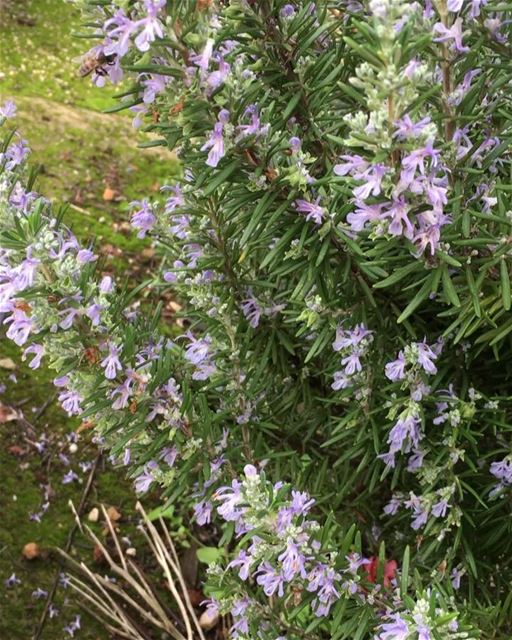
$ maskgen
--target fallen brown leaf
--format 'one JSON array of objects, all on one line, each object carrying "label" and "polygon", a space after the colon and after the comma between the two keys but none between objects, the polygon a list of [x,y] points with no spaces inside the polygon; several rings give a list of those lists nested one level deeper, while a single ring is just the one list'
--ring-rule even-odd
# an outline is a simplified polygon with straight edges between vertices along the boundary
[{"label": "fallen brown leaf", "polygon": [[122,515],[121,514],[115,507],[111,506],[106,510],[107,516],[111,522],[116,522],[121,519]]},{"label": "fallen brown leaf", "polygon": [[103,192],[103,196],[102,196],[104,201],[113,201],[116,196],[116,191],[110,188],[111,187],[106,187]]},{"label": "fallen brown leaf", "polygon": [[40,556],[41,550],[38,544],[33,542],[29,542],[23,547],[22,554],[26,560],[32,560]]},{"label": "fallen brown leaf", "polygon": [[1,358],[0,361],[0,368],[6,369],[8,370],[12,370],[16,369],[16,363],[10,358]]}]

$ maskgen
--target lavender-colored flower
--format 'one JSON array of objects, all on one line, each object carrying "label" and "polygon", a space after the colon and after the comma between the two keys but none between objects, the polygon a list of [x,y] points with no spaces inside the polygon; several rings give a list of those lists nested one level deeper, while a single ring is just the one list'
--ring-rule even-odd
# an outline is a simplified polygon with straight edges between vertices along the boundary
[{"label": "lavender-colored flower", "polygon": [[5,153],[5,158],[7,159],[6,168],[9,170],[11,170],[20,165],[21,165],[26,158],[29,154],[30,150],[26,141],[22,139],[20,139],[11,144],[8,148]]},{"label": "lavender-colored flower", "polygon": [[410,631],[409,627],[406,621],[401,617],[399,613],[388,614],[387,618],[392,622],[380,624],[379,627],[379,632],[375,640],[405,640],[409,637]]},{"label": "lavender-colored flower", "polygon": [[78,415],[82,413],[82,409],[80,405],[82,398],[80,394],[76,391],[70,391],[65,391],[59,394],[58,399],[61,404],[62,408],[67,412],[68,416]]},{"label": "lavender-colored flower", "polygon": [[137,493],[144,493],[148,491],[151,485],[155,479],[154,475],[154,471],[158,469],[158,464],[154,461],[149,461],[145,466],[142,474],[138,476],[135,480],[135,489]]},{"label": "lavender-colored flower", "polygon": [[62,480],[62,484],[69,484],[73,482],[78,480],[79,478],[78,474],[72,470],[69,471],[69,472],[64,475]]},{"label": "lavender-colored flower", "polygon": [[441,23],[436,23],[434,26],[434,33],[439,34],[434,40],[436,42],[446,42],[453,41],[452,46],[455,51],[459,53],[466,53],[470,51],[469,47],[463,45],[462,39],[463,35],[462,27],[463,23],[462,18],[458,17],[454,22],[450,28]]},{"label": "lavender-colored flower", "polygon": [[201,54],[193,54],[189,56],[190,61],[195,65],[201,70],[201,75],[205,76],[209,68],[210,61],[212,57],[213,50],[214,40],[210,38],[206,43]]},{"label": "lavender-colored flower", "polygon": [[100,292],[104,294],[112,293],[114,288],[113,279],[109,276],[107,275],[102,278],[99,287]]},{"label": "lavender-colored flower", "polygon": [[218,119],[210,136],[206,143],[201,147],[201,151],[209,150],[208,156],[206,162],[207,165],[215,168],[225,154],[225,150],[223,133],[225,124],[227,124],[230,117],[230,112],[223,108],[219,114]]},{"label": "lavender-colored flower", "polygon": [[392,235],[396,236],[403,235],[408,239],[412,239],[414,234],[414,229],[412,224],[408,217],[409,212],[411,207],[401,195],[399,198],[393,200],[391,205],[382,216],[386,218],[392,218],[387,231]]},{"label": "lavender-colored flower", "polygon": [[38,588],[33,591],[32,590],[31,597],[34,599],[38,599],[45,598],[49,595],[47,591],[43,589],[38,587]]},{"label": "lavender-colored flower", "polygon": [[63,632],[64,631],[69,635],[73,637],[74,637],[76,631],[80,629],[81,627],[80,623],[81,619],[81,615],[76,615],[75,619],[68,625],[63,628]]},{"label": "lavender-colored flower", "polygon": [[215,500],[222,503],[217,509],[219,515],[228,521],[236,521],[240,519],[246,511],[246,507],[240,507],[239,505],[242,501],[241,487],[242,487],[241,483],[233,479],[231,487],[222,487],[218,489],[214,495]]},{"label": "lavender-colored flower", "polygon": [[11,576],[4,581],[4,585],[8,588],[12,588],[20,584],[21,584],[21,580],[17,577],[15,573],[12,573]]},{"label": "lavender-colored flower", "polygon": [[173,467],[179,453],[177,448],[174,446],[172,447],[165,447],[162,451],[160,455],[160,459],[161,459],[167,464],[171,467]]},{"label": "lavender-colored flower", "polygon": [[401,380],[405,378],[405,369],[406,363],[403,351],[400,351],[396,360],[390,362],[385,365],[385,373],[387,378],[394,382]]},{"label": "lavender-colored flower", "polygon": [[434,517],[440,517],[444,518],[446,514],[447,510],[449,506],[447,500],[443,499],[438,502],[432,506],[431,512]]},{"label": "lavender-colored flower", "polygon": [[380,194],[382,189],[382,180],[384,176],[389,170],[385,165],[380,164],[376,164],[369,167],[360,178],[364,180],[364,184],[355,188],[353,192],[356,199],[366,200],[371,195],[376,196]]},{"label": "lavender-colored flower", "polygon": [[367,223],[379,220],[381,219],[384,206],[382,203],[368,204],[357,200],[356,205],[357,207],[354,212],[350,212],[347,216],[347,221],[350,225],[352,231],[357,232],[362,231]]},{"label": "lavender-colored flower", "polygon": [[157,96],[165,90],[169,81],[169,77],[156,74],[150,74],[149,77],[142,80],[140,84],[144,87],[143,94],[143,100],[144,104],[151,104],[155,101]]},{"label": "lavender-colored flower", "polygon": [[144,5],[146,9],[147,13],[146,17],[136,22],[137,30],[142,26],[142,31],[137,35],[134,41],[136,46],[139,50],[144,52],[149,50],[150,44],[158,38],[164,38],[163,24],[158,17],[159,12],[166,6],[166,0],[144,0]]},{"label": "lavender-colored flower", "polygon": [[335,341],[331,344],[334,351],[339,351],[343,349],[357,346],[366,338],[370,336],[373,332],[367,329],[363,324],[360,324],[351,329],[344,329],[340,326],[337,328]]},{"label": "lavender-colored flower", "polygon": [[284,577],[276,572],[274,568],[268,561],[264,561],[260,566],[256,574],[256,580],[259,585],[263,587],[264,592],[268,597],[273,596],[276,592],[279,597],[283,597],[284,593]]},{"label": "lavender-colored flower", "polygon": [[4,118],[7,119],[12,118],[16,116],[17,108],[15,104],[12,100],[7,100],[4,104],[0,106],[0,118]]},{"label": "lavender-colored flower", "polygon": [[260,120],[258,113],[258,107],[254,104],[247,107],[244,113],[244,117],[250,116],[251,120],[250,124],[244,125],[238,125],[237,128],[238,132],[237,141],[250,136],[254,136],[257,138],[266,136],[269,130],[269,125],[267,124],[262,126]]},{"label": "lavender-colored flower", "polygon": [[318,197],[314,202],[310,202],[306,200],[302,199],[295,200],[294,205],[295,208],[298,212],[306,214],[306,221],[313,220],[314,223],[318,225],[322,223],[326,214],[325,209],[319,205],[320,197]]},{"label": "lavender-colored flower", "polygon": [[143,239],[147,233],[152,229],[156,222],[156,217],[153,212],[151,205],[147,199],[140,201],[134,201],[129,204],[131,208],[139,207],[132,216],[130,222],[133,227],[140,230],[136,237]]},{"label": "lavender-colored flower", "polygon": [[463,5],[464,1],[465,0],[448,0],[447,3],[447,7],[448,11],[455,12],[456,12],[460,11]]},{"label": "lavender-colored flower", "polygon": [[89,249],[80,249],[77,254],[77,261],[82,264],[84,264],[95,261],[97,260],[97,256]]},{"label": "lavender-colored flower", "polygon": [[294,136],[289,139],[289,143],[291,150],[293,154],[298,154],[301,149],[302,144],[301,139],[296,136]]},{"label": "lavender-colored flower", "polygon": [[103,369],[104,367],[105,377],[110,380],[115,379],[118,371],[122,371],[122,366],[119,357],[120,349],[114,345],[109,345],[109,352],[106,358],[103,359],[100,364]]},{"label": "lavender-colored flower", "polygon": [[290,4],[286,4],[281,8],[280,12],[280,16],[283,18],[293,18],[295,14],[295,10],[294,6]]},{"label": "lavender-colored flower", "polygon": [[262,310],[258,302],[254,297],[250,291],[249,293],[249,297],[242,301],[241,308],[245,318],[249,321],[249,324],[252,328],[256,328],[259,324],[262,313]]},{"label": "lavender-colored flower", "polygon": [[199,526],[203,526],[211,522],[211,517],[213,509],[213,504],[209,501],[202,501],[194,505],[194,512],[196,520]]},{"label": "lavender-colored flower", "polygon": [[4,324],[10,324],[10,326],[5,335],[20,347],[27,341],[30,334],[34,329],[34,325],[33,322],[21,308],[13,308],[11,315],[4,320]]},{"label": "lavender-colored flower", "polygon": [[250,576],[250,572],[252,563],[254,562],[254,558],[244,550],[242,549],[236,558],[228,564],[228,568],[235,567],[239,567],[238,575],[243,581],[247,580]]},{"label": "lavender-colored flower", "polygon": [[369,166],[369,163],[359,155],[343,155],[340,159],[345,161],[342,163],[336,164],[333,169],[334,173],[339,176],[351,175],[357,179],[362,179]]},{"label": "lavender-colored flower", "polygon": [[181,185],[177,184],[172,186],[165,186],[161,188],[162,192],[172,191],[173,195],[166,199],[164,210],[166,214],[170,214],[176,210],[174,209],[184,206],[185,202],[183,194],[180,186]]},{"label": "lavender-colored flower", "polygon": [[420,136],[431,122],[431,118],[428,116],[422,119],[417,122],[413,122],[409,114],[407,114],[395,122],[396,132],[392,135],[401,140],[405,140],[411,138],[416,138]]},{"label": "lavender-colored flower", "polygon": [[23,351],[22,360],[25,360],[28,354],[35,354],[32,360],[29,364],[30,369],[36,369],[40,366],[42,358],[44,354],[44,346],[34,343],[33,343]]},{"label": "lavender-colored flower", "polygon": [[395,515],[400,507],[402,503],[400,499],[395,497],[391,497],[393,498],[384,506],[383,512],[387,515]]},{"label": "lavender-colored flower", "polygon": [[437,359],[437,354],[427,345],[425,340],[416,344],[418,355],[418,362],[422,367],[427,374],[433,375],[437,373],[437,369],[432,360]]},{"label": "lavender-colored flower", "polygon": [[278,559],[281,564],[281,569],[282,575],[285,581],[289,582],[294,579],[296,575],[300,575],[304,580],[307,576],[306,567],[305,568],[306,559],[295,542],[292,539],[288,539],[285,550],[278,556]]},{"label": "lavender-colored flower", "polygon": [[456,568],[453,568],[450,575],[451,581],[451,583],[454,589],[457,590],[460,588],[460,583],[461,579],[464,574],[464,571],[459,570],[455,567]]},{"label": "lavender-colored flower", "polygon": [[210,357],[210,346],[212,342],[211,337],[207,335],[203,338],[196,339],[190,331],[186,332],[186,337],[190,342],[186,349],[184,356],[187,360],[193,364],[198,365]]}]

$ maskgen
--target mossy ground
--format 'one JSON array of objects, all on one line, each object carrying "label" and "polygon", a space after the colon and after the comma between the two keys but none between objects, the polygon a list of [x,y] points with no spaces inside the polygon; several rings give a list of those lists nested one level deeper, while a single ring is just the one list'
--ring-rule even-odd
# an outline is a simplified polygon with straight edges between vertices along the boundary
[{"label": "mossy ground", "polygon": [[[18,105],[18,114],[14,124],[32,148],[32,162],[42,166],[36,189],[53,200],[70,204],[65,220],[85,243],[95,243],[96,250],[104,256],[106,267],[137,279],[139,272],[151,258],[151,251],[127,229],[127,204],[156,190],[177,174],[177,163],[170,154],[153,150],[138,151],[129,116],[100,114],[101,110],[113,104],[113,89],[100,90],[77,76],[74,58],[88,48],[87,41],[71,38],[71,32],[79,30],[77,9],[63,0],[3,0],[0,4],[0,102],[12,97]],[[67,435],[77,428],[78,423],[68,419],[53,401],[39,418],[32,417],[56,393],[51,381],[53,375],[41,369],[34,373],[19,358],[19,349],[0,338],[0,359],[11,358],[16,366],[16,370],[0,369],[0,383],[7,386],[0,398],[2,405],[18,407],[33,425],[16,420],[0,423],[0,463],[2,488],[0,492],[0,637],[11,640],[31,638],[43,608],[44,600],[34,600],[30,593],[38,587],[49,589],[59,565],[51,547],[64,545],[73,522],[68,500],[78,504],[87,476],[79,467],[79,462],[94,460],[97,450],[88,431],[81,434],[76,453],[70,455]],[[89,509],[100,502],[115,506],[122,514],[121,531],[129,533],[135,499],[130,484],[118,470],[102,465],[88,504]],[[42,639],[68,638],[63,629],[79,610],[68,590],[59,590],[55,602],[61,614],[47,622]],[[107,632],[91,619],[83,618],[82,628],[75,637],[101,639],[109,637]],[[41,484],[51,486],[50,508],[39,524],[30,520],[29,513],[39,510],[42,498]],[[27,542],[37,542],[43,550],[40,557],[31,561],[25,560],[20,552]],[[79,537],[72,552],[90,563],[93,547]],[[39,455],[32,443],[44,433],[51,439],[46,456]],[[14,572],[21,580],[21,585],[5,590],[3,581]],[[62,485],[62,478],[69,469],[76,470],[81,480]],[[69,467],[58,457],[60,451],[72,461]]]}]

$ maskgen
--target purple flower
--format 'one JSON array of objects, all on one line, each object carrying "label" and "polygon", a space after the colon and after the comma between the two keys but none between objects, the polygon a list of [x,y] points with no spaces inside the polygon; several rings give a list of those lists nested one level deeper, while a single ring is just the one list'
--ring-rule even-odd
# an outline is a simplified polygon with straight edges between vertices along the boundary
[{"label": "purple flower", "polygon": [[109,345],[109,353],[106,358],[101,361],[100,365],[105,371],[105,377],[110,380],[115,379],[118,371],[122,371],[122,366],[119,360],[119,348],[114,345]]},{"label": "purple flower", "polygon": [[210,501],[202,501],[194,505],[194,512],[197,522],[199,526],[203,526],[206,524],[211,522],[211,517],[213,506]]},{"label": "purple flower", "polygon": [[460,583],[461,579],[464,574],[464,571],[461,571],[456,568],[453,568],[450,575],[453,588],[457,590],[460,588]]},{"label": "purple flower", "polygon": [[408,439],[416,448],[419,442],[420,438],[419,426],[420,422],[419,416],[402,414],[398,419],[394,426],[389,433],[387,441],[390,445],[390,451],[395,453],[401,450],[404,443]]},{"label": "purple flower", "polygon": [[322,223],[326,213],[325,209],[319,205],[320,197],[318,197],[314,202],[310,202],[306,200],[299,199],[294,202],[294,207],[298,212],[307,214],[306,219],[307,221],[312,220],[318,225]]},{"label": "purple flower", "polygon": [[71,470],[69,472],[65,474],[62,480],[62,484],[69,484],[79,479],[79,477],[75,471]]},{"label": "purple flower", "polygon": [[69,391],[64,391],[58,395],[58,399],[61,404],[62,408],[67,412],[68,416],[78,415],[83,412],[80,403],[83,397],[76,391]]},{"label": "purple flower", "polygon": [[465,0],[448,0],[447,5],[447,9],[452,12],[456,12],[460,11],[463,5],[464,1]]},{"label": "purple flower", "polygon": [[400,507],[401,505],[401,500],[395,497],[392,497],[388,504],[384,506],[383,512],[387,515],[395,515]]},{"label": "purple flower", "polygon": [[5,153],[5,158],[9,161],[6,163],[6,167],[9,171],[13,169],[17,166],[21,165],[30,152],[29,148],[26,141],[21,139],[10,145]]},{"label": "purple flower", "polygon": [[334,351],[339,351],[343,349],[353,347],[361,343],[364,339],[372,334],[372,331],[368,330],[363,324],[359,324],[352,329],[345,330],[340,326],[337,328],[335,341],[331,344]]},{"label": "purple flower", "polygon": [[360,201],[356,202],[357,209],[347,215],[347,221],[351,226],[351,230],[355,232],[359,232],[363,230],[367,222],[370,222],[381,219],[384,205],[380,203],[370,205]]},{"label": "purple flower", "polygon": [[148,231],[150,231],[156,222],[156,217],[153,212],[149,200],[145,199],[141,201],[134,201],[130,203],[130,208],[139,207],[137,211],[132,216],[130,222],[133,228],[140,230],[136,237],[143,239]]},{"label": "purple flower", "polygon": [[63,628],[63,632],[64,631],[69,635],[73,637],[74,637],[75,633],[75,631],[79,630],[81,628],[80,623],[81,617],[80,615],[76,615],[75,619],[68,625]]},{"label": "purple flower", "polygon": [[38,587],[37,589],[32,592],[31,597],[34,599],[38,599],[45,598],[49,595],[47,591],[43,589]]},{"label": "purple flower", "polygon": [[387,378],[394,382],[401,380],[405,378],[405,369],[406,363],[403,351],[400,351],[396,360],[388,363],[385,366],[385,373]]},{"label": "purple flower", "polygon": [[301,149],[302,144],[301,139],[296,136],[294,136],[289,139],[289,144],[293,154],[297,154]]},{"label": "purple flower", "polygon": [[246,125],[238,125],[237,128],[238,132],[237,141],[246,137],[252,136],[259,137],[263,137],[268,134],[269,127],[268,123],[262,127],[258,113],[258,109],[256,105],[249,105],[244,112],[244,117],[251,116],[251,123]]},{"label": "purple flower", "polygon": [[434,517],[445,517],[447,509],[448,509],[448,503],[444,498],[437,503],[432,506],[431,512]]},{"label": "purple flower", "polygon": [[143,100],[144,104],[152,104],[156,99],[157,95],[164,91],[169,81],[169,77],[156,74],[150,74],[148,78],[144,79],[141,83],[144,88],[143,95]]},{"label": "purple flower", "polygon": [[4,583],[7,588],[11,588],[20,584],[21,584],[21,580],[17,577],[15,573],[12,573],[10,577],[5,580]]},{"label": "purple flower", "polygon": [[207,41],[201,54],[193,54],[189,56],[190,61],[200,69],[202,76],[206,75],[208,70],[213,51],[214,40],[210,38]]},{"label": "purple flower", "polygon": [[142,474],[138,476],[135,480],[135,489],[137,493],[146,493],[155,479],[153,472],[158,468],[158,464],[154,461],[149,461],[145,466]]},{"label": "purple flower", "polygon": [[379,625],[379,634],[377,635],[375,640],[407,640],[410,632],[408,624],[401,618],[400,614],[396,613],[387,616],[391,622]]},{"label": "purple flower", "polygon": [[207,334],[204,338],[198,339],[195,338],[189,330],[186,335],[190,342],[185,351],[185,358],[193,364],[199,364],[210,356],[209,350],[212,340]]},{"label": "purple flower", "polygon": [[32,369],[36,369],[40,366],[42,358],[44,354],[44,346],[34,343],[33,343],[24,350],[23,354],[22,359],[25,360],[28,354],[34,354],[34,357],[28,366]]},{"label": "purple flower", "polygon": [[7,337],[15,342],[18,346],[22,346],[27,340],[30,334],[34,330],[33,322],[22,309],[14,308],[11,315],[4,320],[4,324],[12,323],[6,333]]},{"label": "purple flower", "polygon": [[392,218],[388,228],[389,234],[396,236],[403,235],[409,239],[413,239],[414,230],[413,226],[408,216],[410,209],[409,205],[401,195],[398,199],[394,199],[390,207],[385,211],[384,216],[386,218]]},{"label": "purple flower", "polygon": [[252,296],[252,292],[249,292],[250,294],[248,298],[242,301],[241,306],[244,316],[249,322],[249,324],[252,328],[256,328],[259,324],[262,313],[262,310],[257,300]]},{"label": "purple flower", "polygon": [[396,132],[395,130],[394,136],[402,140],[419,137],[423,132],[427,125],[431,123],[431,118],[428,116],[422,119],[417,122],[413,122],[409,115],[407,113],[405,116],[395,122]]},{"label": "purple flower", "polygon": [[241,579],[245,581],[250,577],[250,573],[251,565],[254,562],[254,558],[244,550],[242,549],[236,558],[228,564],[228,568],[233,567],[240,567],[238,574]]},{"label": "purple flower", "polygon": [[282,575],[278,574],[268,561],[264,561],[260,566],[256,574],[256,580],[259,585],[263,587],[263,591],[268,597],[272,596],[277,592],[278,597],[283,597],[284,593],[284,579]]},{"label": "purple flower", "polygon": [[462,28],[463,23],[462,18],[458,17],[450,28],[447,27],[441,23],[436,23],[434,26],[434,32],[438,34],[438,37],[434,38],[434,42],[444,42],[453,41],[452,45],[455,51],[459,53],[465,53],[470,51],[469,47],[464,46],[462,40],[463,33]]},{"label": "purple flower", "polygon": [[512,485],[512,458],[508,457],[500,461],[495,462],[491,463],[490,467],[490,471],[492,475],[493,475],[505,485]]},{"label": "purple flower", "polygon": [[79,263],[83,264],[95,261],[97,260],[97,258],[91,250],[87,249],[82,249],[78,251],[77,255],[77,259]]},{"label": "purple flower", "polygon": [[356,350],[342,359],[341,364],[345,366],[345,374],[350,376],[362,371],[362,366],[360,360],[360,356],[362,355],[362,351]]},{"label": "purple flower", "polygon": [[100,283],[99,288],[100,292],[104,294],[111,293],[113,293],[112,292],[114,288],[113,282],[111,277],[107,275],[103,277]]},{"label": "purple flower", "polygon": [[380,164],[376,164],[370,166],[359,178],[364,180],[364,184],[355,188],[353,192],[356,199],[366,200],[370,195],[376,196],[381,193],[381,185],[384,175],[388,172],[388,168],[384,165]]},{"label": "purple flower", "polygon": [[427,345],[425,340],[420,343],[416,343],[418,354],[418,363],[422,366],[426,373],[432,375],[437,373],[437,369],[432,360],[438,359],[436,353]]},{"label": "purple flower", "polygon": [[292,18],[295,14],[295,10],[294,6],[290,4],[286,4],[281,8],[280,12],[280,16],[283,18]]},{"label": "purple flower", "polygon": [[137,35],[134,41],[136,46],[139,50],[144,52],[149,50],[151,44],[157,37],[164,38],[163,26],[161,22],[158,18],[158,13],[166,6],[166,0],[144,0],[144,4],[147,11],[147,16],[135,23],[137,28],[142,27],[142,31]]},{"label": "purple flower", "polygon": [[225,154],[224,140],[223,135],[224,127],[228,122],[231,114],[226,109],[222,109],[219,114],[218,120],[214,126],[214,128],[207,142],[201,147],[201,151],[209,150],[208,156],[206,162],[208,166],[215,168]]},{"label": "purple flower", "polygon": [[11,100],[7,100],[4,104],[0,106],[0,117],[7,119],[15,117],[17,110],[15,103]]},{"label": "purple flower", "polygon": [[290,539],[288,539],[285,550],[278,556],[278,560],[281,562],[282,566],[281,568],[283,577],[285,581],[290,582],[298,573],[304,580],[307,575],[305,565],[306,559],[299,549],[296,543],[295,543]]},{"label": "purple flower", "polygon": [[334,166],[333,170],[336,175],[340,176],[344,176],[348,174],[352,175],[355,179],[362,179],[369,165],[370,164],[359,155],[344,155],[340,158],[345,161]]},{"label": "purple flower", "polygon": [[240,502],[242,502],[241,483],[233,479],[231,487],[222,487],[218,489],[214,495],[214,499],[222,503],[217,509],[219,515],[228,521],[236,521],[240,519],[246,511],[246,507],[239,507]]}]

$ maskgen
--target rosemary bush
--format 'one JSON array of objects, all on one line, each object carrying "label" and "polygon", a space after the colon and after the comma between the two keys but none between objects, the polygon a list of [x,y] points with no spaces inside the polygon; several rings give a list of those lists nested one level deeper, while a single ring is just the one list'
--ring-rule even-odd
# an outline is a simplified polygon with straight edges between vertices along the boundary
[{"label": "rosemary bush", "polygon": [[[140,494],[160,484],[163,500],[178,502],[202,526],[214,527],[226,556],[209,567],[205,588],[211,608],[232,616],[231,638],[248,639],[440,640],[446,638],[509,638],[512,633],[512,583],[511,225],[511,3],[489,0],[359,1],[205,0],[81,0],[85,18],[80,36],[93,38],[94,83],[131,79],[113,110],[131,109],[135,126],[153,133],[149,144],[176,150],[184,172],[181,182],[132,204],[131,222],[140,237],[150,236],[162,259],[152,281],[131,291],[102,274],[92,247],[81,247],[54,207],[32,191],[32,177],[25,168],[26,144],[11,132],[2,145],[0,310],[8,335],[38,367],[42,359],[55,371],[63,410],[91,421],[114,458],[127,467]],[[146,302],[168,288],[184,306],[184,332],[173,339]],[[5,105],[2,120],[12,115],[13,105]]]}]

